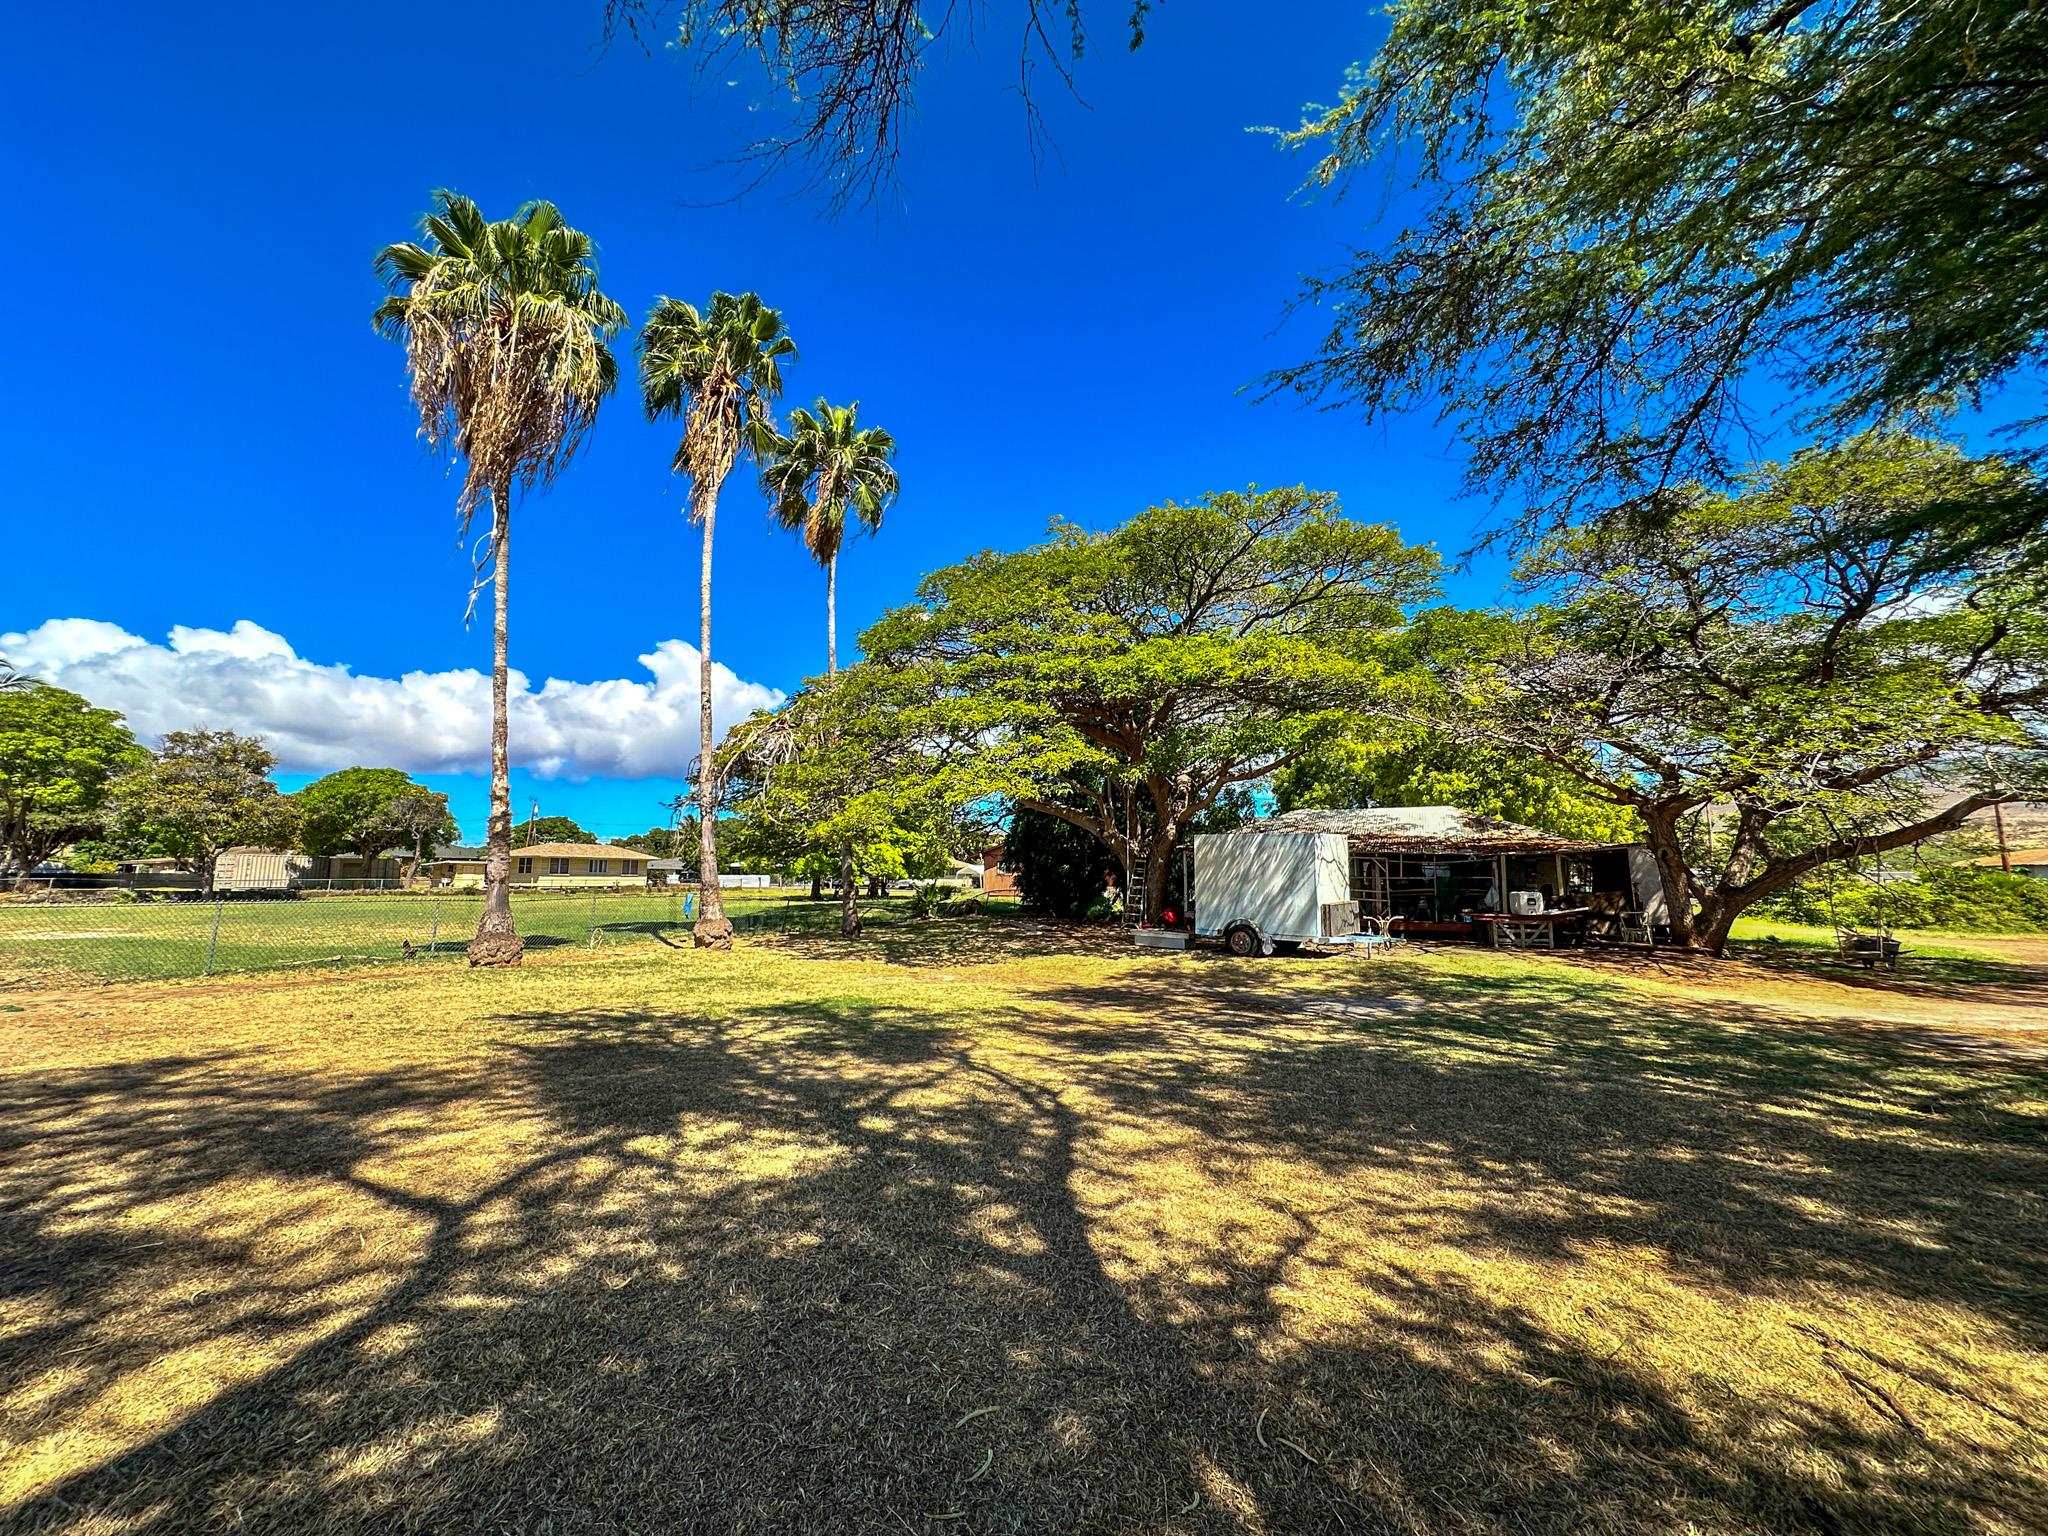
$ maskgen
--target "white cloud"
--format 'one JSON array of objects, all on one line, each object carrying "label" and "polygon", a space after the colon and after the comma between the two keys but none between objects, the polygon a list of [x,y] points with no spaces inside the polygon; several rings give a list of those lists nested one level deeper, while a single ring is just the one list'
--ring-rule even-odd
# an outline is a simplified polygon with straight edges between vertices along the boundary
[{"label": "white cloud", "polygon": [[[159,645],[103,621],[68,617],[0,637],[0,653],[21,671],[124,714],[139,736],[152,742],[173,729],[227,728],[264,737],[287,770],[320,771],[353,764],[394,766],[413,772],[483,772],[488,770],[490,675],[473,669],[407,673],[398,679],[356,675],[346,666],[301,659],[284,637],[245,619],[224,631],[176,625]],[[579,682],[548,678],[536,690],[520,670],[510,673],[513,765],[543,778],[682,777],[697,752],[699,653],[690,643],[668,638],[637,659],[652,679]],[[719,731],[784,696],[713,663],[714,715]]]}]

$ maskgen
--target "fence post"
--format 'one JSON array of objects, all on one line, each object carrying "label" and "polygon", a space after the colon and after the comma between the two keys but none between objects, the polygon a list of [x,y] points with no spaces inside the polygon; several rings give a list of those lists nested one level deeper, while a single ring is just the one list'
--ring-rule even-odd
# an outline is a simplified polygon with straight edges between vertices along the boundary
[{"label": "fence post", "polygon": [[217,952],[217,944],[222,912],[223,901],[220,895],[216,894],[213,904],[212,922],[203,974],[209,976],[213,973]]},{"label": "fence post", "polygon": [[430,916],[430,942],[428,947],[430,955],[437,951],[440,896],[437,892],[431,899]]},{"label": "fence post", "polygon": [[587,938],[589,947],[595,948],[597,943],[597,892],[593,889],[590,893],[589,925]]}]

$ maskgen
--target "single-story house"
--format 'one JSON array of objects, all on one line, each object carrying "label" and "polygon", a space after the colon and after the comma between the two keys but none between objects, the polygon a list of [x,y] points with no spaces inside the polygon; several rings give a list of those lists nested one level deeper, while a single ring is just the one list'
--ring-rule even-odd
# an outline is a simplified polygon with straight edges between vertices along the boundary
[{"label": "single-story house", "polygon": [[663,885],[695,884],[697,869],[696,862],[673,858],[656,858],[650,860],[647,867],[647,878],[650,884]]},{"label": "single-story house", "polygon": [[[652,856],[644,851],[620,846],[553,842],[513,847],[510,880],[513,885],[552,888],[600,887],[644,883]],[[484,881],[485,849],[452,847],[439,849],[425,871],[434,884],[455,887],[480,887]]]},{"label": "single-story house", "polygon": [[2000,868],[2008,861],[2013,874],[2048,880],[2048,847],[2010,849],[2002,858],[1998,853],[1979,858],[1974,861],[1979,867]]},{"label": "single-story house", "polygon": [[1349,845],[1351,895],[1362,916],[1396,919],[1400,930],[1414,936],[1473,937],[1472,914],[1504,911],[1508,892],[1522,890],[1543,893],[1545,908],[1587,907],[1597,914],[1641,913],[1656,927],[1669,922],[1661,881],[1648,849],[1640,845],[1598,843],[1564,836],[1448,806],[1300,809],[1256,823],[1257,830],[1342,834]]}]

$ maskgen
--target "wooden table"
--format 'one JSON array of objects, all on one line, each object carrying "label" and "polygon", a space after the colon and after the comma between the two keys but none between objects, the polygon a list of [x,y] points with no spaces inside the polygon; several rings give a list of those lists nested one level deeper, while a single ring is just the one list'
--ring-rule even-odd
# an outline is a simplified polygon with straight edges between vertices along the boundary
[{"label": "wooden table", "polygon": [[1492,913],[1475,913],[1472,920],[1487,931],[1495,948],[1560,948],[1560,930],[1582,926],[1593,910],[1587,906],[1566,909],[1554,909],[1532,914]]}]

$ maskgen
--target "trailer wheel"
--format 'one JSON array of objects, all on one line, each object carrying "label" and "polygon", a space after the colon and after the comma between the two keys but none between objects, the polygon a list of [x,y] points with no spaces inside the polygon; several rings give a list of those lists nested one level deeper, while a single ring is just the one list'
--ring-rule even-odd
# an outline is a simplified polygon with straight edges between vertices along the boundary
[{"label": "trailer wheel", "polygon": [[1257,928],[1249,922],[1239,922],[1228,927],[1223,934],[1223,943],[1228,953],[1237,958],[1251,958],[1270,950]]}]

